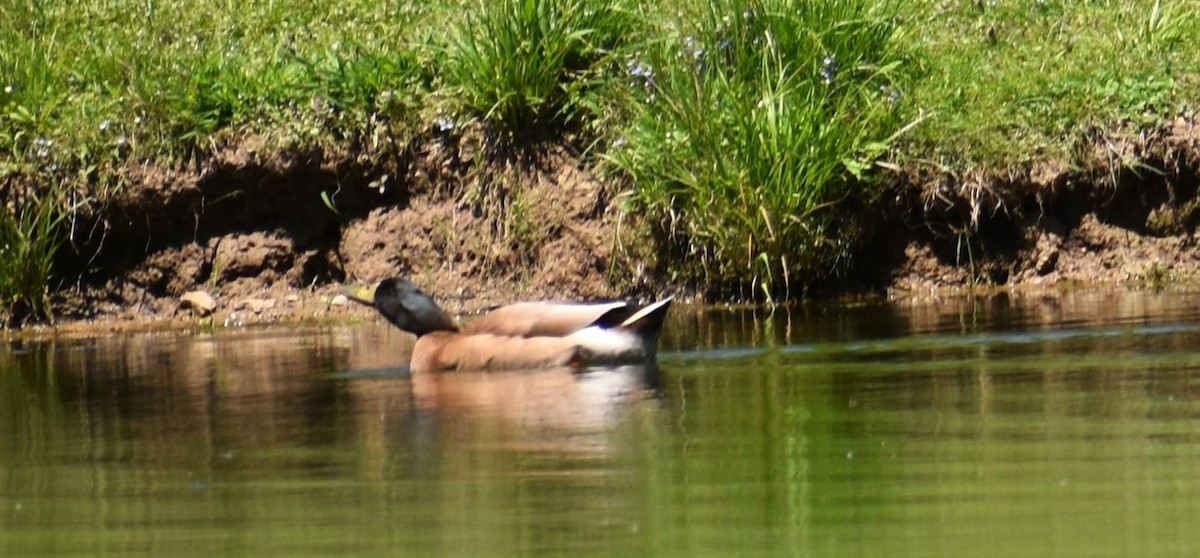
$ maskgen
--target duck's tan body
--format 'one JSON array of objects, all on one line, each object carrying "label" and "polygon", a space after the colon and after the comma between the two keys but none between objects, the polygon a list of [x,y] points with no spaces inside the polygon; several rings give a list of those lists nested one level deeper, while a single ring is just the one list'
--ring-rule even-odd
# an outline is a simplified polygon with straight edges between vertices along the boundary
[{"label": "duck's tan body", "polygon": [[394,325],[418,336],[409,367],[415,373],[432,371],[536,368],[571,366],[631,364],[655,360],[663,320],[671,302],[669,298],[641,307],[622,302],[594,304],[564,304],[540,302],[523,302],[499,308],[461,328],[426,294],[406,279],[393,277],[369,287],[345,286],[344,291],[356,301],[373,306]]},{"label": "duck's tan body", "polygon": [[548,303],[520,303],[498,309],[475,320],[460,332],[433,332],[420,337],[415,345],[410,366],[412,371],[536,368],[644,362],[655,358],[660,324],[651,331],[592,325],[610,311],[625,307],[624,303],[588,305],[564,305]]},{"label": "duck's tan body", "polygon": [[499,336],[491,334],[466,335],[453,332],[434,332],[418,338],[414,348],[409,368],[414,372],[461,370],[539,368],[571,365],[577,350],[573,345],[565,344],[561,338],[541,337],[528,338]]}]

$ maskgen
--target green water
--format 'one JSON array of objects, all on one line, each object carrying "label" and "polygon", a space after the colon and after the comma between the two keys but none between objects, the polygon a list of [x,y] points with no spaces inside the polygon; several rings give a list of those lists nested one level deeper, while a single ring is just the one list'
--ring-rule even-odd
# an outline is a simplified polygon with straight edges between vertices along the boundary
[{"label": "green water", "polygon": [[405,362],[411,339],[382,325],[299,330],[108,336],[94,339],[7,343],[0,351],[0,556],[857,556],[1191,556],[1200,545],[1200,294],[1086,293],[1054,297],[842,305],[813,304],[777,311],[673,308],[658,369],[636,367],[572,374],[565,371],[411,376],[394,367]]}]

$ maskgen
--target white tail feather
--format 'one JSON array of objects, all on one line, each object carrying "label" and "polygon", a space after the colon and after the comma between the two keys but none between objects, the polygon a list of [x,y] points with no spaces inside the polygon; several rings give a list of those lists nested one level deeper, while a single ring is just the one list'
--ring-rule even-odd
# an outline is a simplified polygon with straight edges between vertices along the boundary
[{"label": "white tail feather", "polygon": [[671,303],[674,297],[668,297],[644,307],[624,321],[620,327],[627,328],[634,325],[646,317],[656,312],[662,307]]}]

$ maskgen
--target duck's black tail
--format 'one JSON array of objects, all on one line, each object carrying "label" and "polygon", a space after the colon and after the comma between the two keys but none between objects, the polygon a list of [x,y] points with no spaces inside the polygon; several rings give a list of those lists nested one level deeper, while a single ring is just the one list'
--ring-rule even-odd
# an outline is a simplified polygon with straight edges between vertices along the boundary
[{"label": "duck's black tail", "polygon": [[673,299],[669,297],[643,307],[624,320],[618,327],[644,335],[652,335],[656,337],[661,330],[665,316]]},{"label": "duck's black tail", "polygon": [[635,333],[642,341],[646,357],[652,360],[656,356],[659,340],[665,317],[673,299],[669,297],[641,308],[617,327]]}]

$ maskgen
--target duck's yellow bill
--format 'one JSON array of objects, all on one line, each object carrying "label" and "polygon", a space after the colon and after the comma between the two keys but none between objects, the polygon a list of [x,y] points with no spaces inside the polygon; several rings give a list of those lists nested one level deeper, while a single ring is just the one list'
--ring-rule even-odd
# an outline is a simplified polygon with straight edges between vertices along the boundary
[{"label": "duck's yellow bill", "polygon": [[374,306],[375,297],[375,293],[379,283],[375,283],[368,285],[343,284],[341,287],[342,292],[354,301],[370,306]]}]

